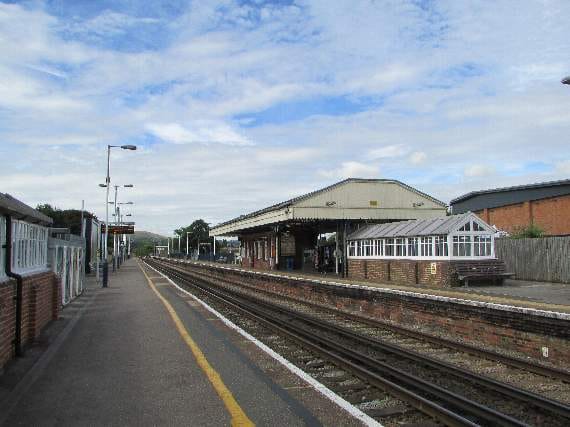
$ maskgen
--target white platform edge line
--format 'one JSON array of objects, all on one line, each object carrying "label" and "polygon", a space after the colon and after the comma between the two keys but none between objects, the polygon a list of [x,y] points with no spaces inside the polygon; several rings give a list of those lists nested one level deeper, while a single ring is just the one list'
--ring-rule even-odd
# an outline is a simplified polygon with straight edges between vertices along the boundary
[{"label": "white platform edge line", "polygon": [[245,273],[251,273],[270,277],[317,283],[349,288],[363,289],[375,292],[383,292],[393,294],[453,303],[465,305],[495,309],[502,311],[507,311],[563,320],[570,320],[570,314],[561,312],[543,310],[517,306],[464,299],[453,297],[448,297],[409,291],[398,290],[396,289],[359,285],[330,281],[308,278],[281,275],[270,273],[256,271],[252,271],[239,268],[225,267],[202,263],[197,262],[183,261],[184,262],[201,266],[234,271]]},{"label": "white platform edge line", "polygon": [[145,265],[159,274],[178,290],[189,296],[201,304],[205,308],[221,320],[224,324],[237,332],[253,343],[266,353],[283,365],[289,370],[309,384],[319,392],[354,417],[358,419],[368,426],[375,427],[383,427],[383,425],[367,415],[342,398],[283,357],[232,322],[207,304],[189,292],[179,286],[168,277],[143,261]]}]

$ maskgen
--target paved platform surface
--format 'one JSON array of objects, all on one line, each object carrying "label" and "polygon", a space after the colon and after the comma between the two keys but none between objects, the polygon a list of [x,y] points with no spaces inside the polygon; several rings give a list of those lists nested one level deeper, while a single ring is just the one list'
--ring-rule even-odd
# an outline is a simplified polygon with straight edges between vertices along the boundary
[{"label": "paved platform surface", "polygon": [[[130,260],[110,278],[110,288],[104,289],[91,285],[83,296],[74,303],[80,305],[56,340],[25,377],[0,404],[0,423],[7,426],[30,425],[164,425],[219,426],[230,425],[232,421],[229,411],[179,332],[164,304],[150,287],[136,260]],[[362,425],[360,422],[288,371],[240,335],[229,329],[197,303],[179,292],[149,269],[149,275],[157,290],[169,303],[196,344],[248,418],[257,425],[280,426],[325,425]]]},{"label": "paved platform surface", "polygon": [[193,263],[251,271],[255,271],[298,278],[304,278],[312,280],[320,280],[373,287],[394,289],[447,297],[465,299],[490,303],[512,305],[543,310],[570,313],[570,284],[543,282],[532,282],[516,280],[505,280],[504,286],[497,286],[477,285],[468,287],[446,288],[430,288],[423,286],[402,285],[391,283],[382,283],[344,278],[340,277],[335,274],[318,274],[295,271],[265,271],[229,264],[224,264],[201,261],[187,261]]}]

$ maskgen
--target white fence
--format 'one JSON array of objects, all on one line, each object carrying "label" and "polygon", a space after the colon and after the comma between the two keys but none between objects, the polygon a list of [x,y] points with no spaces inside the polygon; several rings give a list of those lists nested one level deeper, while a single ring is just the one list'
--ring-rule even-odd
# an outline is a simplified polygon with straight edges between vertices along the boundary
[{"label": "white fence", "polygon": [[74,236],[70,236],[69,240],[58,239],[50,237],[48,244],[51,268],[61,279],[61,290],[62,304],[66,305],[83,292],[85,279],[85,239]]}]

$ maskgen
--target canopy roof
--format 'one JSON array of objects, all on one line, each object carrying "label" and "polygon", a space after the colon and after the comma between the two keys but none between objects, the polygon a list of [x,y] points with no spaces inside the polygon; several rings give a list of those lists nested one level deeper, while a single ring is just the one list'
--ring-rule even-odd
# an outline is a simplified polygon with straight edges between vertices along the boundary
[{"label": "canopy roof", "polygon": [[350,234],[347,238],[351,240],[369,239],[399,237],[406,237],[436,235],[447,235],[456,232],[468,221],[474,221],[487,232],[494,234],[495,230],[474,214],[471,212],[459,215],[454,215],[440,218],[436,218],[394,222],[383,224],[368,225]]},{"label": "canopy roof", "polygon": [[211,229],[210,235],[214,236],[238,234],[246,230],[250,230],[257,227],[294,221],[337,220],[391,220],[432,217],[445,215],[447,206],[442,202],[397,180],[385,179],[366,179],[350,178],[329,186],[270,206],[233,219],[217,225]]},{"label": "canopy roof", "polygon": [[0,214],[4,214],[12,216],[17,219],[24,220],[31,223],[38,223],[44,225],[49,225],[53,223],[53,219],[45,215],[6,193],[0,193]]}]

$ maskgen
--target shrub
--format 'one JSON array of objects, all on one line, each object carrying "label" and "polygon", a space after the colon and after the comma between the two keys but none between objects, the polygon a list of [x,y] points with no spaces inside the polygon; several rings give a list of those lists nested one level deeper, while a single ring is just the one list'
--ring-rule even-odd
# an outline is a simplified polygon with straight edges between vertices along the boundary
[{"label": "shrub", "polygon": [[512,238],[534,238],[543,237],[545,232],[542,228],[532,223],[530,225],[523,227],[517,227],[511,235]]}]

